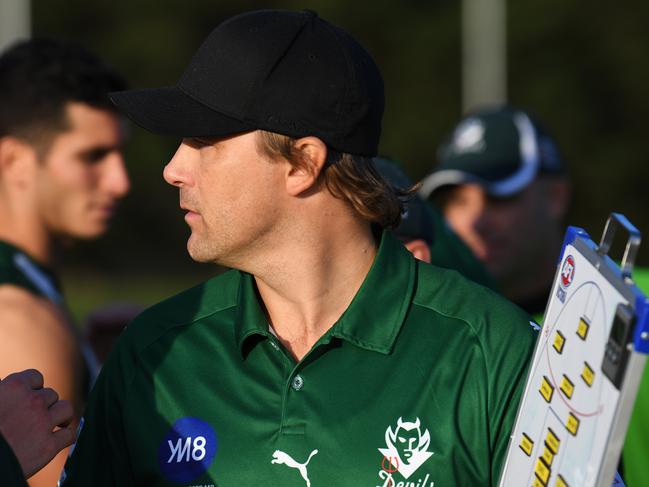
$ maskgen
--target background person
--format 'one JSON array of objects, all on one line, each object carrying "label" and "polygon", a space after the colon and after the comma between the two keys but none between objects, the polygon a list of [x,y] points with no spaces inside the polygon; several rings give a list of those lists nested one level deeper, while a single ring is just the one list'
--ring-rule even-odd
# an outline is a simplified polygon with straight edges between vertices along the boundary
[{"label": "background person", "polygon": [[[26,368],[35,368],[42,371],[46,385],[58,391],[61,397],[72,402],[78,419],[96,369],[95,359],[68,318],[57,273],[62,249],[72,239],[95,239],[104,234],[115,211],[118,200],[126,194],[129,184],[121,153],[124,136],[124,126],[107,97],[107,91],[124,88],[123,80],[97,58],[80,47],[53,40],[36,39],[16,44],[0,55],[0,222],[0,375]],[[32,486],[55,486],[65,459],[64,452],[30,480]]]},{"label": "background person", "polygon": [[[485,268],[484,264],[477,259],[469,247],[458,237],[445,220],[439,209],[425,201],[417,194],[409,194],[403,201],[404,209],[401,222],[397,228],[393,229],[393,233],[400,238],[406,247],[417,258],[424,261],[444,268],[456,270],[469,279],[492,289],[496,289],[496,284]],[[376,157],[374,161],[376,168],[382,176],[396,188],[405,189],[413,187],[413,183],[401,168],[396,161],[381,157]]]},{"label": "background person", "polygon": [[9,487],[26,485],[24,479],[30,477],[49,462],[60,451],[73,443],[75,437],[70,425],[73,415],[72,405],[67,401],[59,401],[57,392],[52,389],[43,387],[43,376],[37,370],[26,370],[18,373],[11,374],[0,381],[0,470],[2,474],[2,485]]},{"label": "background person", "polygon": [[555,142],[543,127],[526,112],[510,106],[498,106],[477,111],[464,117],[455,128],[449,140],[439,150],[439,163],[433,172],[423,180],[420,194],[425,198],[432,198],[440,207],[448,223],[484,264],[505,296],[538,318],[545,310],[565,229],[564,220],[570,201],[570,186],[565,164],[560,156]]}]

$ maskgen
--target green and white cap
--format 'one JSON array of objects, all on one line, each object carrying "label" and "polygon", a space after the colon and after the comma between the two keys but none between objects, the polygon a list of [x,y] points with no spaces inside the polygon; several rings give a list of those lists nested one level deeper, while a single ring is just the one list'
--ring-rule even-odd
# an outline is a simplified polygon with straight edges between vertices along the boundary
[{"label": "green and white cap", "polygon": [[424,198],[428,198],[442,187],[472,183],[480,184],[490,196],[505,197],[514,195],[524,189],[540,174],[565,174],[565,167],[560,157],[555,141],[530,115],[521,110],[508,106],[499,106],[481,110],[468,115],[460,121],[449,140],[441,146],[438,154],[439,164],[435,170],[423,180],[419,194]]}]

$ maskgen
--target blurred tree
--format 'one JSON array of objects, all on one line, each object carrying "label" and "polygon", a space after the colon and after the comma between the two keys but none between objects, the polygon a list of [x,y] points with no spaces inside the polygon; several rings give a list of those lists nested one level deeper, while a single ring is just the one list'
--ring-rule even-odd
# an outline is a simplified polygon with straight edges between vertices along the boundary
[{"label": "blurred tree", "polygon": [[[422,177],[434,165],[436,149],[461,114],[460,1],[385,0],[350,2],[339,0],[313,0],[305,3],[291,0],[212,2],[207,0],[127,1],[34,0],[33,33],[76,40],[105,57],[128,77],[133,87],[157,86],[174,83],[198,45],[216,24],[235,13],[258,8],[312,9],[351,32],[369,49],[384,73],[387,100],[381,149],[384,153],[402,160],[413,178]],[[568,222],[584,227],[597,237],[610,210],[622,211],[642,229],[649,232],[649,216],[643,210],[647,196],[644,185],[648,175],[644,135],[649,114],[649,93],[645,87],[649,69],[644,54],[649,42],[649,32],[645,26],[649,3],[633,0],[622,8],[611,4],[597,6],[551,0],[521,0],[508,2],[509,97],[511,102],[536,113],[556,136],[571,167],[575,186],[574,209]],[[183,248],[188,232],[177,208],[177,192],[161,181],[161,170],[179,142],[154,136],[134,127],[127,153],[134,189],[108,238],[79,249],[70,264],[91,262],[113,268],[159,269],[162,261],[167,269],[194,270]]]}]

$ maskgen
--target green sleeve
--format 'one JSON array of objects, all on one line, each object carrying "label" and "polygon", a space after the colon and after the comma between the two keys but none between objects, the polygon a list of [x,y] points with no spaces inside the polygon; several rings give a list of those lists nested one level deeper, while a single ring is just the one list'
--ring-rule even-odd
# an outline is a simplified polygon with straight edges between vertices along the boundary
[{"label": "green sleeve", "polygon": [[[489,439],[491,451],[491,486],[497,486],[506,455],[521,399],[525,388],[529,367],[533,358],[534,349],[538,336],[537,328],[530,324],[531,318],[524,312],[515,308],[517,312],[504,314],[495,312],[486,326],[490,328],[484,337],[484,344],[488,383],[488,415]],[[503,325],[504,319],[516,325],[512,328]],[[513,308],[510,304],[509,309]]]},{"label": "green sleeve", "polygon": [[128,395],[129,372],[135,370],[135,364],[125,358],[128,354],[118,343],[101,372],[93,389],[79,429],[77,441],[66,464],[62,477],[61,487],[92,487],[114,486],[127,487],[135,484],[129,458],[123,417]]},{"label": "green sleeve", "polygon": [[0,434],[0,484],[9,487],[27,487],[23,472],[11,448]]}]

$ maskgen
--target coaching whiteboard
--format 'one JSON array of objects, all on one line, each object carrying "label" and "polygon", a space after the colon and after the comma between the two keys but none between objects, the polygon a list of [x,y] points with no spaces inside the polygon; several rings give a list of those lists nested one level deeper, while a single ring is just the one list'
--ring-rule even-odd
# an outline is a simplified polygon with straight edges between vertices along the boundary
[{"label": "coaching whiteboard", "polygon": [[632,346],[636,328],[646,321],[644,315],[639,321],[637,311],[645,311],[646,300],[617,267],[582,230],[573,228],[566,239],[525,389],[501,478],[501,487],[526,486],[588,487],[612,484],[619,455],[634,399],[646,356]]}]

